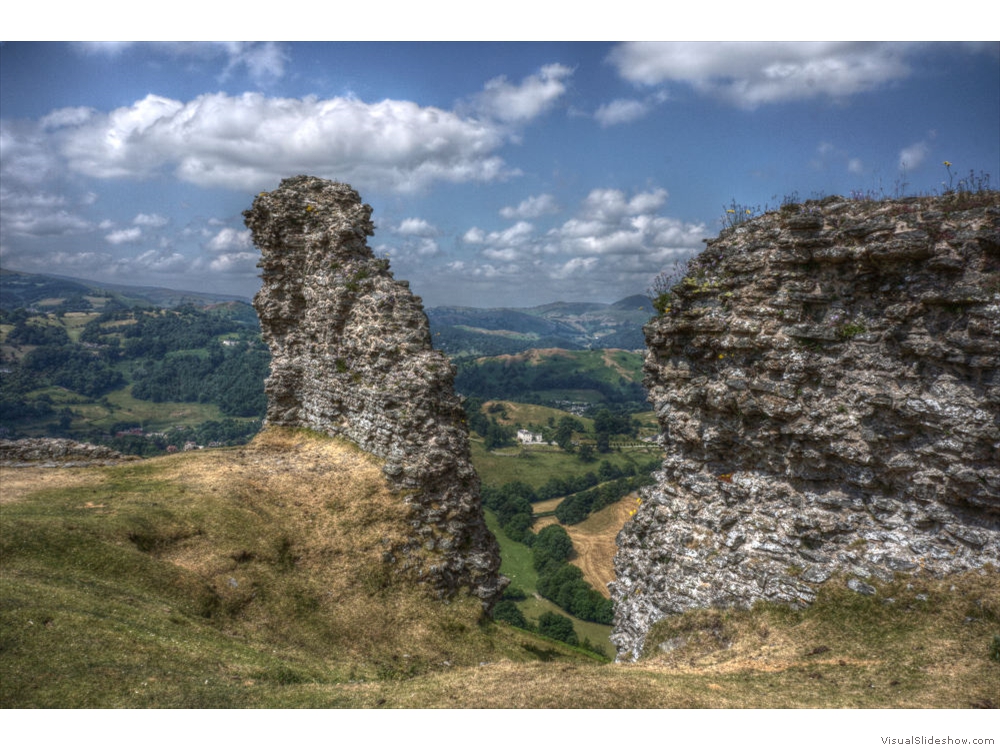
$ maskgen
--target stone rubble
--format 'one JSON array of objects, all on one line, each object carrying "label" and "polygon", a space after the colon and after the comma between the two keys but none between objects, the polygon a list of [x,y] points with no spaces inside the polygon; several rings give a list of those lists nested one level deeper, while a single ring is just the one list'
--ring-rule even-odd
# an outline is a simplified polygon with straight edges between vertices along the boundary
[{"label": "stone rubble", "polygon": [[383,472],[410,508],[413,536],[406,548],[386,551],[387,559],[446,598],[464,588],[479,596],[488,612],[507,583],[499,574],[499,546],[485,524],[481,504],[479,479],[471,463],[468,432],[460,402],[453,389],[455,370],[445,355],[433,349],[428,321],[420,298],[411,293],[407,282],[394,280],[387,258],[376,258],[365,240],[375,232],[370,209],[350,186],[313,177],[299,176],[283,180],[277,190],[260,194],[243,216],[261,253],[262,287],[253,301],[273,359],[267,384],[267,424],[307,428],[346,439],[385,461]]},{"label": "stone rubble", "polygon": [[114,465],[122,462],[140,460],[139,457],[124,455],[108,447],[59,438],[30,438],[17,440],[0,440],[0,466],[15,467],[41,466],[67,468],[94,465]]},{"label": "stone rubble", "polygon": [[783,208],[722,232],[690,265],[662,314],[647,325],[646,384],[659,421],[665,459],[655,485],[644,492],[640,509],[619,534],[612,594],[616,609],[613,639],[620,659],[639,658],[650,626],[664,616],[699,607],[748,607],[757,599],[808,606],[819,584],[835,576],[859,593],[870,594],[898,574],[942,575],[977,568],[995,576],[1000,570],[1000,194],[983,193],[869,202],[831,198]]}]

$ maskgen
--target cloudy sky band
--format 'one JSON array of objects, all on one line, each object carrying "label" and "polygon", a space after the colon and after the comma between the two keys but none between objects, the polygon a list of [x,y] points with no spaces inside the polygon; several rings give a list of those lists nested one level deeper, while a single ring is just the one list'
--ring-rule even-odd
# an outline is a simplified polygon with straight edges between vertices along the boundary
[{"label": "cloudy sky band", "polygon": [[[887,188],[904,178],[920,190],[935,190],[946,175],[931,165],[958,152],[977,160],[964,166],[997,171],[997,78],[998,44],[825,43],[629,44],[489,47],[495,61],[480,59],[475,45],[352,45],[350,54],[383,58],[385,78],[343,75],[343,48],[279,44],[7,45],[0,47],[3,117],[0,124],[0,254],[4,266],[24,270],[53,269],[111,281],[211,288],[250,295],[256,285],[255,252],[239,220],[239,207],[289,174],[312,173],[351,182],[375,208],[379,230],[373,242],[432,304],[539,304],[559,298],[610,300],[644,290],[665,264],[698,251],[718,229],[719,203],[731,197],[754,201],[767,192],[835,188],[852,180],[861,188]],[[78,87],[32,100],[31,62],[50,60],[93,70],[137,71],[115,96],[112,86]],[[451,54],[481,72],[479,86],[448,99],[454,81],[433,93],[419,66],[423,54],[432,67]],[[875,123],[886,98],[912,92],[913,102],[894,128]],[[802,133],[776,133],[770,123],[779,112],[805,124]],[[968,89],[967,107],[955,107],[946,90],[957,79]],[[941,113],[916,100],[924,90],[940,101]],[[395,70],[384,61],[387,51],[405,58]],[[726,134],[729,156],[708,139]],[[810,183],[791,182],[790,175],[808,175]],[[315,59],[328,60],[317,78]],[[158,87],[135,98],[144,85]]]}]

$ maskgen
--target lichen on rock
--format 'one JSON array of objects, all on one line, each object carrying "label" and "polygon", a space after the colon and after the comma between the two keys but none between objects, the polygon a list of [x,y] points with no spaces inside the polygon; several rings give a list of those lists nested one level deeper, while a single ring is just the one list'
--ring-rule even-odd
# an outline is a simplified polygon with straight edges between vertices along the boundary
[{"label": "lichen on rock", "polygon": [[449,596],[464,588],[479,596],[488,611],[507,581],[499,575],[499,547],[483,521],[479,479],[471,463],[468,433],[461,404],[453,389],[455,370],[444,354],[432,348],[429,324],[420,299],[411,292],[407,282],[394,280],[387,258],[376,258],[366,241],[374,232],[370,208],[349,185],[300,175],[283,180],[277,190],[259,194],[243,216],[261,253],[262,287],[253,300],[272,356],[271,373],[266,383],[268,424],[306,428],[345,438],[385,461],[383,471],[410,509],[413,536],[405,548],[388,551],[401,571],[431,585],[440,596]]},{"label": "lichen on rock", "polygon": [[665,312],[647,325],[646,383],[661,429],[665,461],[639,510],[619,534],[612,594],[616,607],[613,639],[622,658],[639,656],[651,624],[665,616],[698,607],[747,607],[759,599],[807,606],[815,598],[817,586],[832,578],[847,580],[855,591],[870,594],[898,574],[943,575],[976,568],[1000,576],[1000,196],[995,192],[872,202],[830,198],[773,212],[722,233],[690,265],[685,277],[659,305]]}]

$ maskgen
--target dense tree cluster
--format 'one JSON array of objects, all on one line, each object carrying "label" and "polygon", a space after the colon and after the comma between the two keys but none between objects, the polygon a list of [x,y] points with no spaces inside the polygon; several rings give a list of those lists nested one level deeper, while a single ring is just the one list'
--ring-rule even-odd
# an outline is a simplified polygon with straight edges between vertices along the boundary
[{"label": "dense tree cluster", "polygon": [[262,347],[248,348],[244,345],[225,350],[215,340],[208,346],[208,356],[193,354],[176,354],[159,360],[147,359],[133,369],[133,395],[138,398],[155,402],[173,401],[215,403],[226,416],[262,417],[266,410],[266,397],[263,390],[263,382],[267,374],[270,360],[269,354]]},{"label": "dense tree cluster", "polygon": [[537,536],[530,531],[533,522],[532,503],[539,499],[533,489],[524,482],[515,481],[498,488],[483,488],[483,501],[487,508],[493,511],[507,536],[532,548],[533,564],[538,574],[538,592],[580,619],[610,624],[612,615],[611,603],[584,581],[580,569],[568,563],[573,553],[572,542],[564,529],[559,525],[547,526]]},{"label": "dense tree cluster", "polygon": [[489,415],[483,413],[482,409],[484,402],[481,398],[470,398],[463,401],[463,405],[466,415],[467,424],[471,432],[478,433],[484,440],[484,445],[487,450],[491,450],[516,444],[516,428],[499,424],[495,415],[500,414],[505,417],[507,412],[492,407]]},{"label": "dense tree cluster", "polygon": [[574,630],[572,622],[569,618],[552,612],[544,612],[539,616],[538,625],[538,632],[543,635],[573,645],[578,645],[578,639]]},{"label": "dense tree cluster", "polygon": [[[567,496],[556,508],[555,514],[560,523],[570,525],[582,522],[591,514],[615,502],[636,489],[652,482],[650,474],[646,472],[605,482],[597,487]],[[650,470],[656,466],[655,461]]]},{"label": "dense tree cluster", "polygon": [[565,529],[557,525],[550,525],[541,530],[536,537],[532,548],[533,564],[538,574],[538,592],[571,614],[581,619],[610,625],[613,617],[612,603],[595,590],[584,580],[582,571],[577,567],[568,563],[573,554],[573,544]]},{"label": "dense tree cluster", "polygon": [[593,414],[593,427],[596,439],[596,450],[600,453],[608,453],[611,449],[610,443],[611,437],[615,435],[633,438],[637,437],[640,425],[638,421],[634,419],[628,411],[619,410],[614,412],[606,408],[600,408]]},{"label": "dense tree cluster", "polygon": [[530,529],[533,522],[533,513],[532,504],[539,499],[530,485],[519,481],[504,484],[501,488],[483,487],[482,496],[484,506],[494,512],[505,534],[514,541],[531,544],[534,536]]},{"label": "dense tree cluster", "polygon": [[233,331],[236,327],[231,316],[214,311],[202,311],[189,305],[167,311],[145,312],[137,314],[135,324],[122,328],[125,354],[128,358],[144,357],[159,358],[170,352],[205,348],[216,336]]},{"label": "dense tree cluster", "polygon": [[[659,467],[659,460],[653,459],[639,463],[631,461],[623,467],[618,467],[606,460],[600,462],[596,472],[590,471],[565,477],[551,477],[536,490],[522,481],[511,482],[499,487],[485,487],[483,491],[484,505],[497,513],[506,534],[508,525],[504,518],[511,519],[520,514],[531,514],[533,503],[557,497],[566,497],[561,507],[576,496],[593,488],[595,495],[576,498],[566,508],[585,505],[583,515],[568,521],[559,516],[558,507],[556,513],[561,523],[579,523],[590,513],[618,500],[626,494],[650,482],[650,473]],[[521,541],[519,532],[510,538]],[[515,529],[525,522],[520,518]],[[529,522],[523,528],[531,527]]]},{"label": "dense tree cluster", "polygon": [[493,619],[524,629],[528,629],[529,625],[526,619],[515,603],[509,600],[502,600],[494,606],[493,613]]},{"label": "dense tree cluster", "polygon": [[49,325],[30,322],[24,318],[16,322],[14,328],[7,335],[5,343],[15,346],[64,346],[70,344],[70,339],[65,328],[59,325]]},{"label": "dense tree cluster", "polygon": [[36,388],[47,383],[65,388],[91,398],[96,398],[125,385],[126,381],[122,373],[113,367],[109,357],[106,353],[89,350],[78,344],[40,346],[31,351],[21,360],[20,367],[37,379]]}]

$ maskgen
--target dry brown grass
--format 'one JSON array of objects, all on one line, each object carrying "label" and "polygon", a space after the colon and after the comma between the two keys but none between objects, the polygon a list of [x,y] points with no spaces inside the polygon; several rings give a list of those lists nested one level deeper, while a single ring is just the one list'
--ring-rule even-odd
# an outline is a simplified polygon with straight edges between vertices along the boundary
[{"label": "dry brown grass", "polygon": [[[1000,577],[991,569],[948,580],[901,579],[866,598],[831,580],[813,607],[800,611],[765,604],[748,611],[697,611],[665,619],[652,628],[645,658],[634,664],[598,664],[554,642],[480,620],[480,604],[469,596],[442,602],[383,563],[383,554],[407,534],[405,507],[383,482],[378,463],[346,443],[301,432],[269,429],[247,448],[182,454],[120,467],[68,470],[4,469],[3,551],[0,706],[527,707],[955,707],[1000,705],[1000,666],[987,655],[991,637],[1000,630]],[[588,556],[608,560],[614,531],[635,504],[627,499],[569,530],[604,542],[605,548]]]},{"label": "dry brown grass", "polygon": [[[278,537],[247,546],[242,539],[221,544],[212,533],[195,535],[165,551],[163,559],[197,573],[216,589],[238,597],[247,577],[246,588],[268,585],[269,568],[277,564],[293,569],[307,601],[303,604],[332,625],[321,633],[341,659],[375,664],[377,671],[407,674],[455,657],[450,631],[473,632],[482,612],[477,600],[463,596],[448,604],[435,600],[429,592],[400,573],[386,558],[408,541],[408,514],[402,498],[388,489],[378,461],[347,443],[300,431],[268,429],[246,449],[228,452],[207,452],[164,468],[161,478],[209,501],[233,503],[250,513],[281,525]],[[285,610],[270,610],[264,601],[241,603],[241,617],[272,637],[280,636]]]},{"label": "dry brown grass", "polygon": [[[533,504],[533,510],[536,514],[548,512],[553,512],[564,499],[564,497],[558,497],[538,502]],[[545,526],[553,522],[552,517],[546,517],[537,520],[533,529],[536,532]]]},{"label": "dry brown grass", "polygon": [[18,467],[20,468],[0,467],[0,505],[18,502],[31,494],[48,489],[62,487],[72,484],[85,484],[92,485],[100,482],[100,475],[96,473],[84,474],[79,469],[67,468]]},{"label": "dry brown grass", "polygon": [[[345,442],[301,431],[270,429],[245,448],[184,453],[118,467],[66,470],[13,469],[6,473],[3,542],[5,616],[2,625],[20,634],[0,651],[5,663],[4,705],[119,705],[114,685],[95,689],[93,663],[106,661],[123,686],[140,673],[143,684],[156,686],[122,698],[128,705],[228,705],[250,699],[225,692],[190,701],[184,675],[210,665],[210,681],[269,693],[278,685],[320,682],[328,687],[360,680],[395,680],[502,659],[590,661],[588,657],[528,634],[512,635],[513,631],[484,620],[480,600],[465,594],[444,602],[400,569],[391,556],[410,538],[408,511],[401,497],[389,489],[376,460]],[[60,629],[34,630],[34,622],[60,623]],[[163,654],[162,643],[186,644]],[[51,674],[57,682],[38,683],[38,675]]]}]

